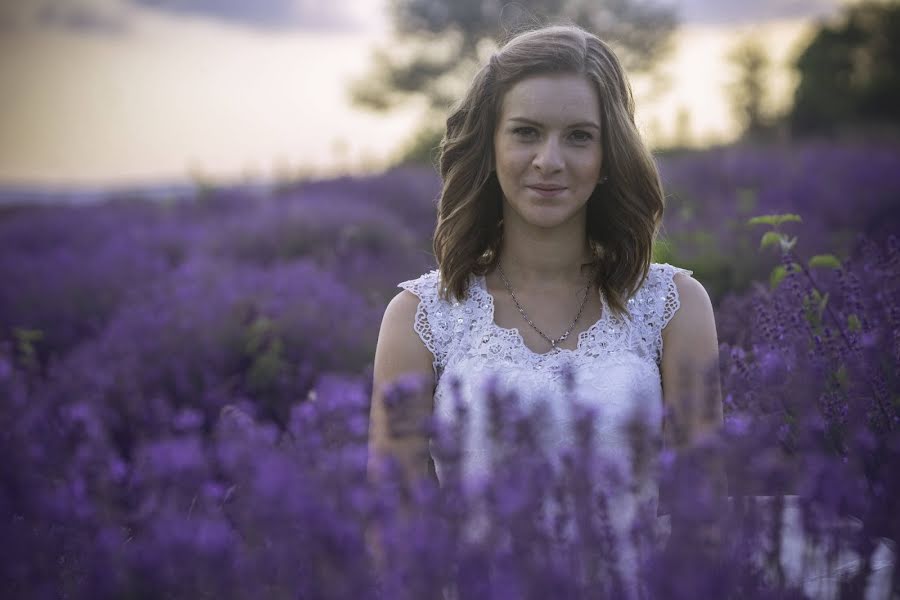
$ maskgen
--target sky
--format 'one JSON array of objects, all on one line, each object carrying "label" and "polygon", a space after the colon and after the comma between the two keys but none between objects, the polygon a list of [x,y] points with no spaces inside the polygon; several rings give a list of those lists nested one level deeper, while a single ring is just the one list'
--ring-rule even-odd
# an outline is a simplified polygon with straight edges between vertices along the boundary
[{"label": "sky", "polygon": [[[269,180],[278,177],[365,172],[385,167],[422,117],[421,102],[389,113],[373,113],[351,106],[348,84],[369,72],[372,50],[391,41],[391,26],[385,11],[387,0],[49,0],[1,0],[0,5],[0,185],[65,185],[144,184],[203,178],[216,181]],[[763,41],[774,64],[769,82],[773,111],[787,105],[795,80],[789,65],[819,19],[835,14],[843,0],[666,0],[677,8],[682,19],[672,51],[653,76],[667,82],[662,92],[648,77],[634,76],[639,126],[652,147],[662,147],[680,135],[699,145],[729,142],[738,132],[724,91],[735,75],[727,64],[727,54],[736,41],[751,35]]]}]

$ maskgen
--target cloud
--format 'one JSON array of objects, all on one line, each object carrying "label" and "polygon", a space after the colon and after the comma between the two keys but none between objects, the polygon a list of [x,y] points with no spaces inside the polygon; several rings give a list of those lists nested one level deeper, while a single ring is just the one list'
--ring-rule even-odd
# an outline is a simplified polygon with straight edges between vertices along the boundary
[{"label": "cloud", "polygon": [[123,0],[139,7],[180,15],[201,17],[259,29],[272,30],[310,29],[315,30],[348,30],[356,29],[363,25],[352,15],[348,5],[353,3],[346,0],[155,0]]},{"label": "cloud", "polygon": [[[386,10],[387,0],[118,0],[132,6],[179,15],[201,17],[259,29],[276,30],[306,29],[319,30],[352,30],[371,26],[373,6]],[[645,1],[664,3],[676,7],[684,23],[720,25],[741,25],[797,18],[816,18],[834,13],[846,0],[634,0],[639,3]]]},{"label": "cloud", "polygon": [[[250,28],[273,31],[304,30],[333,31],[350,31],[368,28],[383,20],[375,18],[377,11],[386,9],[387,0],[0,0],[0,31],[40,28],[54,28],[103,35],[114,35],[127,32],[142,12],[166,13],[175,16],[209,19]],[[792,18],[815,18],[832,14],[850,0],[756,0],[751,2],[736,0],[658,0],[676,8],[684,24],[743,25]]]},{"label": "cloud", "polygon": [[0,31],[22,31],[36,29],[58,29],[76,31],[102,35],[116,35],[130,31],[129,16],[118,0],[3,0],[0,4]]},{"label": "cloud", "polygon": [[757,0],[748,2],[725,0],[668,0],[669,5],[676,6],[683,23],[722,25],[741,25],[785,19],[802,18],[816,18],[832,14],[844,3],[840,0]]},{"label": "cloud", "polygon": [[89,6],[70,3],[46,4],[36,15],[36,24],[41,26],[99,34],[114,35],[125,33],[130,30],[129,20],[125,15],[111,11],[98,10]]},{"label": "cloud", "polygon": [[0,0],[0,31],[17,31],[39,29],[61,29],[92,34],[113,35],[128,32],[142,12],[166,13],[173,16],[209,19],[245,27],[272,31],[285,30],[352,31],[371,26],[371,6],[365,6],[370,0]]}]

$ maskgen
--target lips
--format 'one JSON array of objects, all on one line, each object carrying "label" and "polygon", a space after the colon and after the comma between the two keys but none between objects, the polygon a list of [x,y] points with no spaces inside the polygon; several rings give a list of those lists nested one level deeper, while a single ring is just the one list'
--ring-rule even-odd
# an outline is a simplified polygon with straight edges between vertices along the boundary
[{"label": "lips", "polygon": [[548,185],[530,185],[529,188],[541,191],[551,192],[554,191],[558,191],[566,189],[564,186]]},{"label": "lips", "polygon": [[554,198],[562,195],[566,188],[558,186],[548,186],[528,186],[528,188],[534,191],[538,195],[545,198]]}]

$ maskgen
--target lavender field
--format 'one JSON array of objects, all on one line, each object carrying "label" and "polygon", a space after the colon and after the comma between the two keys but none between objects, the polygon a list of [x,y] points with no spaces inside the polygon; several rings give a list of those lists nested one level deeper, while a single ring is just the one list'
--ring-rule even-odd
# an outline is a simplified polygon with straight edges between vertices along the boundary
[{"label": "lavender field", "polygon": [[[375,176],[286,184],[268,193],[210,188],[167,200],[122,199],[84,206],[8,205],[0,213],[0,580],[6,598],[436,598],[450,584],[465,598],[621,598],[621,580],[611,568],[600,578],[581,578],[582,566],[616,553],[600,526],[586,525],[583,538],[563,550],[532,527],[536,499],[550,487],[570,499],[575,519],[591,511],[589,489],[576,484],[591,468],[588,455],[574,457],[566,476],[551,486],[541,460],[511,461],[486,495],[497,535],[484,544],[465,544],[459,528],[470,501],[457,485],[370,485],[365,476],[371,365],[381,314],[400,283],[434,267],[430,241],[440,181],[428,168],[405,167]],[[640,566],[647,593],[652,598],[888,598],[900,588],[900,570],[891,566],[900,538],[900,378],[900,146],[820,143],[795,146],[738,146],[659,158],[668,204],[655,260],[691,269],[708,290],[716,308],[726,423],[720,437],[689,453],[663,452],[661,467],[673,523],[719,522],[716,555],[704,550],[700,527],[672,527],[669,542]],[[696,464],[711,453],[723,458],[728,472],[728,499],[708,493]],[[380,526],[386,569],[376,569],[366,541],[374,524]],[[515,416],[519,428],[502,439],[528,444],[530,423]],[[454,432],[431,430],[444,453],[454,454]],[[403,503],[412,505],[412,519],[399,518]],[[409,400],[401,386],[393,402]]]}]

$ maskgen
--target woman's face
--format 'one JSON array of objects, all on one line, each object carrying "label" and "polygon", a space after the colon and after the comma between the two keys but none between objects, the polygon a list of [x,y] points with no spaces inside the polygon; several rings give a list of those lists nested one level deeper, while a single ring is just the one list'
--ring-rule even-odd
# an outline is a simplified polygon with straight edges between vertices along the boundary
[{"label": "woman's face", "polygon": [[504,96],[494,136],[495,168],[502,192],[504,221],[518,220],[539,228],[552,228],[586,218],[587,201],[600,179],[603,159],[599,99],[596,90],[585,76],[567,74],[534,76],[518,82]]}]

